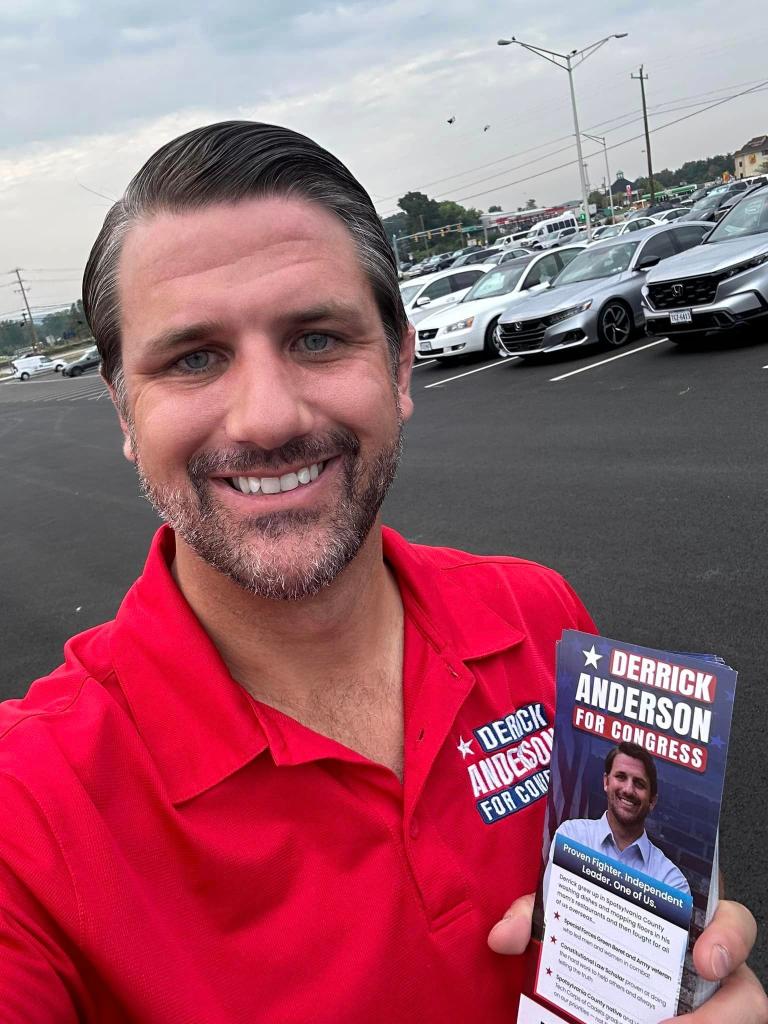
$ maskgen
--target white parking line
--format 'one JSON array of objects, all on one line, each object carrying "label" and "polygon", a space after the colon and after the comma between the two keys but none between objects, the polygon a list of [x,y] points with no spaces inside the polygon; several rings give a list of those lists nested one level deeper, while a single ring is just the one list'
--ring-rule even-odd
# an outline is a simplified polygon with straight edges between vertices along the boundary
[{"label": "white parking line", "polygon": [[413,364],[413,370],[421,366],[425,366],[437,362],[436,358],[429,360],[419,360]]},{"label": "white parking line", "polygon": [[504,365],[510,361],[509,359],[499,359],[489,364],[461,374],[438,381],[424,387],[425,390],[436,387],[472,374]]},{"label": "white parking line", "polygon": [[668,338],[662,338],[633,350],[621,353],[598,362],[550,379],[550,382],[558,382],[580,373],[597,368],[618,359],[633,355],[647,349],[668,341]]}]

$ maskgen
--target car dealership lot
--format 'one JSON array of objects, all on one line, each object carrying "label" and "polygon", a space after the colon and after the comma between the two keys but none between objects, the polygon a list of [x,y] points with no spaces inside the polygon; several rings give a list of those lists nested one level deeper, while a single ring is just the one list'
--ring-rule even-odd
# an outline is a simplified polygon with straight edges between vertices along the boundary
[{"label": "car dealership lot", "polygon": [[[745,898],[759,919],[766,920],[768,883],[761,830],[754,826],[754,782],[768,709],[764,647],[768,569],[765,514],[768,480],[765,407],[768,394],[768,346],[748,338],[681,351],[669,342],[644,337],[615,352],[577,349],[527,364],[515,359],[445,364],[424,361],[414,369],[415,416],[408,427],[405,460],[385,509],[387,520],[413,540],[532,558],[557,567],[574,585],[608,636],[666,649],[719,652],[740,674],[723,823],[724,865],[730,896]],[[20,696],[31,679],[56,664],[66,637],[112,615],[141,566],[156,519],[138,493],[132,468],[122,459],[116,418],[101,379],[94,374],[73,380],[35,380],[0,384],[0,467],[3,477],[0,597],[3,609],[3,655],[0,665],[0,697]],[[764,935],[754,964],[765,978],[768,967]]]}]

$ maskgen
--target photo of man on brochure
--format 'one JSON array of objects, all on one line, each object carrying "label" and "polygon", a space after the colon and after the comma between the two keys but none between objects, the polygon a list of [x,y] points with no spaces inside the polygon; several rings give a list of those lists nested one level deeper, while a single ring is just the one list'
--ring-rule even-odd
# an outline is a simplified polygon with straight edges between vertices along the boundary
[{"label": "photo of man on brochure", "polygon": [[718,830],[736,673],[716,657],[663,651],[568,630],[557,647],[557,701],[547,817],[542,846],[543,883],[536,896],[529,962],[529,984],[517,1024],[547,1019],[582,1024],[653,1024],[696,1008],[711,994],[712,987],[696,974],[690,951],[718,902]]},{"label": "photo of man on brochure", "polygon": [[[555,835],[570,839],[596,852],[642,872],[669,886],[690,893],[690,885],[681,871],[650,839],[645,828],[646,819],[655,808],[659,798],[657,769],[653,758],[643,747],[631,742],[621,742],[610,749],[605,759],[603,786],[608,807],[599,819],[584,818],[565,820],[557,829]],[[546,893],[554,846],[554,838],[550,848],[545,885]]]}]

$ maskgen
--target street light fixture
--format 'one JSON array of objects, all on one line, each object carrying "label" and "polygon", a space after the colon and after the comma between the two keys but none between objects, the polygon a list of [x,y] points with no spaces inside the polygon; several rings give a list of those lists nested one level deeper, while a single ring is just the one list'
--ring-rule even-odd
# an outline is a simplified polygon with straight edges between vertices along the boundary
[{"label": "street light fixture", "polygon": [[609,195],[612,224],[615,219],[613,196],[611,185],[611,178],[609,166],[606,139],[602,137],[593,136],[583,131],[584,137],[603,146],[606,171],[606,179]]},{"label": "street light fixture", "polygon": [[583,163],[583,157],[573,81],[573,70],[610,40],[625,38],[629,33],[621,33],[608,36],[580,50],[572,50],[568,54],[564,54],[520,41],[513,36],[509,39],[498,39],[498,45],[502,46],[515,44],[547,60],[568,73],[573,113],[579,171],[586,224],[587,238],[591,239],[591,222]]}]

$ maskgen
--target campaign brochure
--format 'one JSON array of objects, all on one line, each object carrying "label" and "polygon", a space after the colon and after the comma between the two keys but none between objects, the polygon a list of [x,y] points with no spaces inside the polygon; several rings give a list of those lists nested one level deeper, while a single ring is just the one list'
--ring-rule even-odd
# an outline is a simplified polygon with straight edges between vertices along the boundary
[{"label": "campaign brochure", "polygon": [[736,673],[718,658],[660,651],[568,629],[557,646],[557,699],[549,799],[542,854],[542,881],[537,892],[532,941],[528,951],[526,993],[522,996],[516,1024],[651,1024],[692,1010],[711,994],[714,987],[695,974],[691,955],[692,945],[714,912],[718,890],[718,829]]}]

